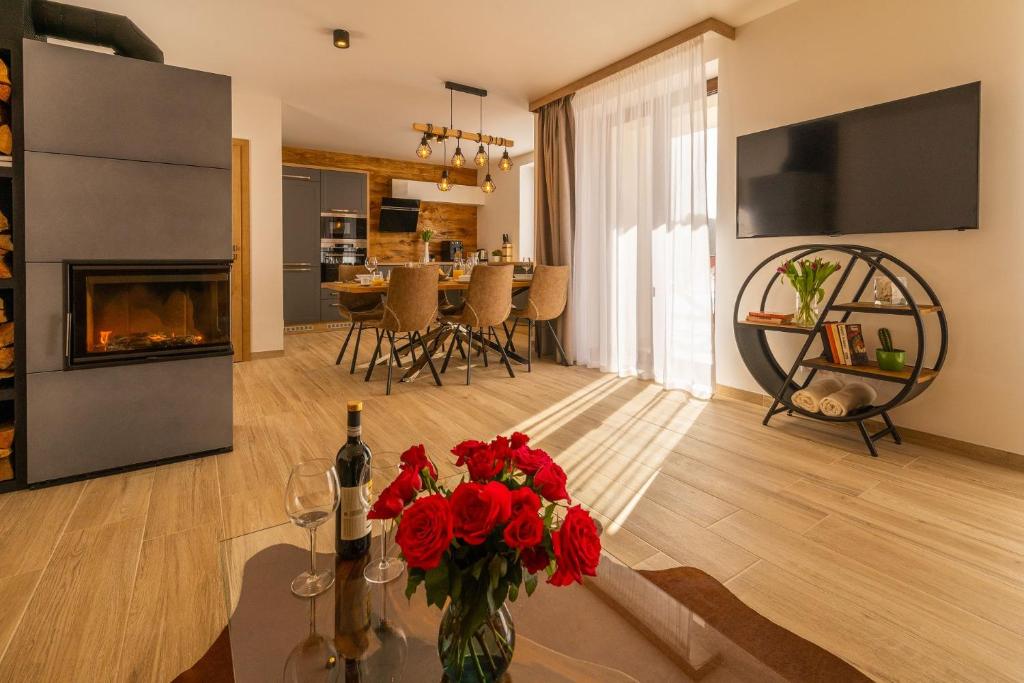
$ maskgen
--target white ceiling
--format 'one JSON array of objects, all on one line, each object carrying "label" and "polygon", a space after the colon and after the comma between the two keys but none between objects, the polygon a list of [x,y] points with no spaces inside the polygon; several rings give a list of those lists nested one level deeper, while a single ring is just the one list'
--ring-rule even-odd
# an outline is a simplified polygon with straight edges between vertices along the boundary
[{"label": "white ceiling", "polygon": [[[127,15],[161,47],[169,64],[228,74],[242,86],[281,96],[284,144],[411,160],[418,138],[409,125],[414,121],[447,124],[449,101],[442,82],[451,80],[487,89],[490,93],[484,103],[484,132],[516,140],[512,155],[532,150],[533,122],[527,102],[711,15],[738,26],[794,0],[586,0],[520,0],[505,3],[456,0],[438,4],[405,0],[366,0],[359,2],[321,0],[65,0],[72,3]],[[478,128],[478,99],[472,96],[455,94],[455,127]],[[348,28],[353,46],[346,51],[332,47],[331,29]]]}]

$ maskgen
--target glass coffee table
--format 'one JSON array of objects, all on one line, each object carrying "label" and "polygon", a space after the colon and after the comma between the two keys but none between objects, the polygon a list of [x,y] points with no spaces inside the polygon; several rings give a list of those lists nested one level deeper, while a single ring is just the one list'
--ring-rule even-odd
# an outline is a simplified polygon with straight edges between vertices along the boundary
[{"label": "glass coffee table", "polygon": [[[605,553],[596,578],[590,578],[585,585],[557,588],[542,583],[534,594],[509,605],[517,633],[513,661],[505,680],[519,682],[598,681],[760,681],[787,680],[869,681],[841,659],[755,614],[712,577],[690,567],[638,573]],[[297,599],[288,588],[293,577],[309,565],[306,532],[285,524],[221,542],[229,625],[196,665],[179,676],[178,681],[442,681],[436,641],[441,611],[427,606],[422,587],[409,601],[404,594],[406,575],[389,584],[371,585],[362,577],[365,564],[374,560],[380,544],[371,543],[371,556],[359,562],[336,561],[328,541],[334,537],[328,524],[321,534],[320,563],[336,562],[337,580],[331,589],[314,599]]]}]

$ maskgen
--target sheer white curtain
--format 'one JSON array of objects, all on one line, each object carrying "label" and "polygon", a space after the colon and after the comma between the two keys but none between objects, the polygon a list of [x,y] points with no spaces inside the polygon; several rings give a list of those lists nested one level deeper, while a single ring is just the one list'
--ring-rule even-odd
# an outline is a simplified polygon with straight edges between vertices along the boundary
[{"label": "sheer white curtain", "polygon": [[573,101],[576,128],[574,281],[573,285],[576,362],[624,376],[634,375],[705,398],[712,393],[712,305],[706,172],[707,100],[702,38],[698,38],[578,92]]}]

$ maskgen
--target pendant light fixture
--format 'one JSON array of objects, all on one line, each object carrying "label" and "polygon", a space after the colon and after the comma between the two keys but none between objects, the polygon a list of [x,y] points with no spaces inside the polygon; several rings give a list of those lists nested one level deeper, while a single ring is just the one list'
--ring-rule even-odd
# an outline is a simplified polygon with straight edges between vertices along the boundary
[{"label": "pendant light fixture", "polygon": [[[422,159],[426,159],[431,156],[432,151],[428,141],[427,133],[423,133],[421,140],[416,150],[416,155]],[[431,124],[427,124],[429,128]]]},{"label": "pendant light fixture", "polygon": [[[451,191],[452,185],[447,168],[444,166],[440,180],[437,184],[438,189],[443,192]],[[447,136],[445,136],[442,142],[444,149],[444,158],[447,159],[446,146],[446,142]]]},{"label": "pendant light fixture", "polygon": [[504,151],[502,156],[499,161],[498,166],[501,171],[506,172],[511,170],[513,166],[513,163],[510,157],[506,148]]},{"label": "pendant light fixture", "polygon": [[[487,173],[481,188],[484,193],[489,194],[494,192],[496,188],[489,171],[489,157],[485,152],[485,162],[487,166]],[[483,146],[481,143],[481,151],[483,151]]]},{"label": "pendant light fixture", "polygon": [[[488,164],[489,158],[482,142],[481,142],[475,155],[474,160],[475,165],[481,168]],[[480,98],[480,123],[479,134],[482,139],[483,136],[483,122],[482,124],[483,116],[483,98]]]},{"label": "pendant light fixture", "polygon": [[[461,150],[461,145],[462,131],[459,129],[457,136],[457,145],[456,150],[451,160],[452,167],[457,169],[465,166],[466,159]],[[449,90],[450,96],[450,121],[449,125],[450,129],[454,130],[453,113],[453,90]]]}]

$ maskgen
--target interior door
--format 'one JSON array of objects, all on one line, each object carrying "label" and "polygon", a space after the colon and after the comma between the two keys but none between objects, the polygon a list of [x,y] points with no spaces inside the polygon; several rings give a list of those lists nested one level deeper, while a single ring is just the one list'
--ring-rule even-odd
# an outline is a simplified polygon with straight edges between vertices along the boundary
[{"label": "interior door", "polygon": [[232,139],[232,255],[231,278],[231,340],[234,351],[234,362],[249,360],[250,354],[250,315],[249,210],[249,140]]},{"label": "interior door", "polygon": [[320,313],[320,179],[318,170],[285,167],[283,174],[283,253],[284,320],[286,324],[301,324],[319,321]]}]

